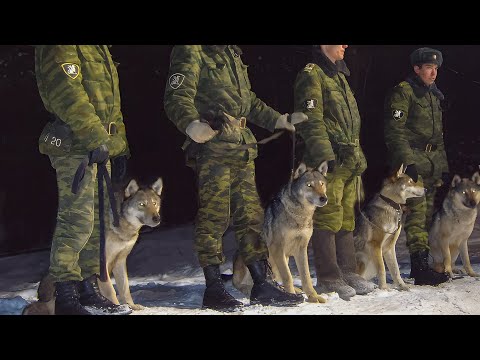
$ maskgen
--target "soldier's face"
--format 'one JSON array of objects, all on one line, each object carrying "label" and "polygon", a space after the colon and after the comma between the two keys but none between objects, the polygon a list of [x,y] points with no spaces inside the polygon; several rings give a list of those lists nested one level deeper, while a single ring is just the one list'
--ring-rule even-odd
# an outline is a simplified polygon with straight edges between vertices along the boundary
[{"label": "soldier's face", "polygon": [[438,66],[435,64],[424,64],[420,67],[416,66],[414,68],[415,73],[420,77],[425,84],[429,86],[435,82],[438,72]]},{"label": "soldier's face", "polygon": [[344,58],[346,48],[348,48],[348,45],[326,45],[324,49],[325,49],[325,55],[330,58],[333,62],[341,60],[345,59]]}]

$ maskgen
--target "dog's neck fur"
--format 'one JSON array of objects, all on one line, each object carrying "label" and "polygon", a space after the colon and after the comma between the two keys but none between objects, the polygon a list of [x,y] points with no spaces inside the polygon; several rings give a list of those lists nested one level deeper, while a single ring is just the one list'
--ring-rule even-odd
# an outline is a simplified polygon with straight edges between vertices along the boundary
[{"label": "dog's neck fur", "polygon": [[380,192],[380,196],[388,203],[393,207],[396,208],[401,207],[401,205],[406,203],[406,199],[397,194],[391,193],[387,188],[383,188]]},{"label": "dog's neck fur", "polygon": [[118,228],[114,226],[112,220],[110,223],[110,231],[116,234],[116,236],[124,241],[130,241],[136,239],[143,224],[133,224],[127,220],[125,216],[123,216],[123,207],[120,214],[119,224]]},{"label": "dog's neck fur", "polygon": [[461,201],[462,208],[453,205],[455,200],[454,195],[451,191],[445,199],[442,205],[442,210],[447,214],[451,215],[458,223],[462,222],[463,223],[470,223],[476,220],[477,214],[478,212],[477,207],[471,208],[466,206]]}]

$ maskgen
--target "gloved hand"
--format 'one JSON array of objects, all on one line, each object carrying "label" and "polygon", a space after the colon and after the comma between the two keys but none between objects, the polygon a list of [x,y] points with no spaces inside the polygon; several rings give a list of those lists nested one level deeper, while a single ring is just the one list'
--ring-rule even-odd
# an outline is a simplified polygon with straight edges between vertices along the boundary
[{"label": "gloved hand", "polygon": [[275,129],[285,129],[294,133],[295,129],[294,125],[301,123],[307,120],[308,120],[308,116],[301,112],[296,112],[290,115],[288,113],[286,114],[281,115],[277,120],[275,127]]},{"label": "gloved hand", "polygon": [[119,156],[112,159],[111,160],[111,176],[112,182],[117,183],[121,183],[125,177],[127,172],[127,157],[128,156],[124,155],[123,156]]},{"label": "gloved hand", "polygon": [[102,144],[102,145],[95,149],[89,152],[89,161],[88,165],[93,165],[94,163],[101,164],[106,162],[109,158],[109,151],[106,145]]},{"label": "gloved hand", "polygon": [[328,173],[332,173],[334,171],[336,164],[336,160],[331,160],[327,162],[328,166]]},{"label": "gloved hand", "polygon": [[186,133],[191,139],[197,143],[205,143],[209,141],[218,134],[218,131],[213,130],[210,125],[199,120],[195,120],[190,123],[186,129]]},{"label": "gloved hand", "polygon": [[114,157],[120,154],[124,151],[126,147],[126,143],[120,135],[110,135],[106,145],[108,149],[110,157]]},{"label": "gloved hand", "polygon": [[415,164],[411,164],[409,165],[408,165],[406,170],[405,173],[406,174],[411,177],[414,182],[417,182],[418,180],[418,172]]}]

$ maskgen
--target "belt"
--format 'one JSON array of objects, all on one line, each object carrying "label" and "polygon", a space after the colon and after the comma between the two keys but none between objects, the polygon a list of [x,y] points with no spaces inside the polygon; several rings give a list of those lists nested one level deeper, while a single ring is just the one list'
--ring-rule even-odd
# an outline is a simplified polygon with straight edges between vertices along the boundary
[{"label": "belt", "polygon": [[429,153],[438,149],[438,145],[434,144],[427,143],[425,146],[417,146],[411,145],[411,148],[417,150],[423,151]]}]

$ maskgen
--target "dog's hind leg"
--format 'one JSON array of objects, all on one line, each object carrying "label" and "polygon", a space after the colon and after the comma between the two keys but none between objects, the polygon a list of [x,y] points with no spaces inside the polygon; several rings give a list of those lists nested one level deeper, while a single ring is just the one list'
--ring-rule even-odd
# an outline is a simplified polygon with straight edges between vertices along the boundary
[{"label": "dog's hind leg", "polygon": [[472,277],[479,277],[480,275],[480,274],[474,272],[474,271],[471,265],[469,256],[468,251],[468,247],[467,240],[463,241],[460,246],[460,254],[464,268],[468,275]]},{"label": "dog's hind leg", "polygon": [[102,295],[115,304],[119,305],[119,302],[116,296],[115,290],[114,288],[109,274],[107,272],[107,279],[105,282],[98,279],[97,283],[98,283],[99,288]]},{"label": "dog's hind leg", "polygon": [[118,290],[118,296],[121,304],[128,304],[132,310],[140,310],[144,309],[144,306],[134,303],[131,296],[128,278],[126,262],[126,256],[117,262],[113,268],[112,271],[115,278]]},{"label": "dog's hind leg", "polygon": [[303,291],[304,291],[308,298],[308,302],[315,303],[325,303],[326,299],[317,294],[313,286],[310,274],[309,268],[308,257],[307,246],[298,248],[298,253],[294,255],[295,260],[301,279]]},{"label": "dog's hind leg", "polygon": [[295,291],[293,285],[293,279],[286,260],[286,257],[281,247],[272,246],[269,250],[273,258],[281,280],[286,292],[290,293],[295,294]]}]

